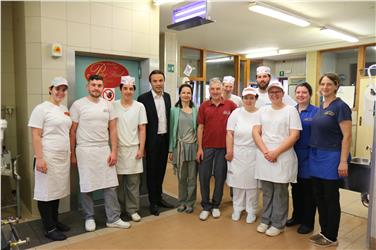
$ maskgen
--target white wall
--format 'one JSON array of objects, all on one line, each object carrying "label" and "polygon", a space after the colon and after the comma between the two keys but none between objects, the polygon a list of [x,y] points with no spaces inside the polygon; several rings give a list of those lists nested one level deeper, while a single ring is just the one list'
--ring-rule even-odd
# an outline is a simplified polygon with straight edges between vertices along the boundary
[{"label": "white wall", "polygon": [[274,68],[274,76],[279,77],[279,73],[280,71],[284,71],[284,77],[295,76],[305,76],[306,74],[306,62],[305,58],[303,59],[289,60],[279,61],[275,62]]},{"label": "white wall", "polygon": [[[17,114],[17,136],[19,146],[18,150],[22,155],[21,163],[23,167],[22,198],[29,209],[36,213],[36,206],[32,199],[33,182],[32,161],[33,155],[30,132],[27,126],[27,120],[33,108],[44,100],[48,98],[48,93],[47,89],[53,76],[67,76],[70,62],[67,58],[67,50],[91,53],[142,58],[141,66],[148,70],[158,68],[159,46],[159,8],[154,6],[151,0],[135,0],[123,2],[112,1],[98,2],[91,1],[85,2],[62,1],[56,2],[18,2],[10,3],[13,7],[13,27],[15,38],[13,45],[15,50],[14,57],[14,73],[10,72],[10,78],[14,75],[15,83]],[[61,43],[63,48],[63,56],[59,58],[54,58],[50,56],[51,45],[54,41]],[[149,72],[142,72],[141,89],[146,89],[148,85],[147,76]],[[5,55],[4,61],[9,61],[13,58],[9,55]],[[10,14],[2,9],[2,18]]]}]

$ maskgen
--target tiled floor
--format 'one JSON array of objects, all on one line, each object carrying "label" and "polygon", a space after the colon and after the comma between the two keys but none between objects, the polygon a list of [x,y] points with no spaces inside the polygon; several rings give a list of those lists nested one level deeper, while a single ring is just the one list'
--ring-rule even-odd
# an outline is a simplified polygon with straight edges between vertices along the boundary
[{"label": "tiled floor", "polygon": [[[317,249],[308,240],[308,236],[296,234],[296,227],[286,229],[284,233],[277,237],[272,238],[256,232],[256,227],[259,221],[253,224],[246,224],[244,214],[239,222],[231,221],[232,206],[229,196],[229,190],[226,188],[221,210],[222,214],[220,219],[209,218],[208,221],[202,222],[197,218],[200,211],[199,205],[193,214],[179,214],[174,209],[163,213],[158,217],[146,217],[139,223],[133,223],[132,228],[128,230],[111,229],[107,228],[69,238],[65,241],[52,243],[36,248],[39,249],[154,249],[276,249]],[[341,196],[342,214],[339,235],[339,246],[335,249],[366,249],[367,209],[361,204],[360,194],[345,190],[341,190]],[[167,171],[164,189],[171,195],[176,195],[177,187],[176,177],[173,176],[171,166]],[[316,219],[315,232],[320,229]]]}]

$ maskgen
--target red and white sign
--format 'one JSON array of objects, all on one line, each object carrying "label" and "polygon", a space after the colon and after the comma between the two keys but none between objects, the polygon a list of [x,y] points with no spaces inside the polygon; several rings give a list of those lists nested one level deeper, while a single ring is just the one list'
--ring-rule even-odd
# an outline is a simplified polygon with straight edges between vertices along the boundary
[{"label": "red and white sign", "polygon": [[107,88],[115,88],[119,86],[120,84],[121,76],[125,76],[129,75],[129,73],[127,69],[122,65],[116,62],[110,61],[100,61],[91,64],[87,67],[84,73],[85,79],[88,80],[91,75],[101,75],[104,79],[104,87]]},{"label": "red and white sign", "polygon": [[106,100],[112,102],[115,100],[115,89],[113,88],[104,88],[103,92],[102,93],[102,97]]}]

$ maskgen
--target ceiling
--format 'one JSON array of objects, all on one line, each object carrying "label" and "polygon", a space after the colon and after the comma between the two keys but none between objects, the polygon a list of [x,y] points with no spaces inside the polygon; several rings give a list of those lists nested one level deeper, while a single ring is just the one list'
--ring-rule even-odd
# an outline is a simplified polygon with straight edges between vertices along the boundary
[{"label": "ceiling", "polygon": [[248,7],[249,1],[208,1],[208,13],[213,23],[181,31],[170,30],[165,27],[171,23],[171,13],[176,4],[168,4],[160,6],[160,31],[177,33],[179,44],[189,46],[237,54],[247,54],[248,51],[263,48],[279,48],[280,55],[267,58],[274,60],[281,60],[305,57],[305,52],[309,51],[339,47],[350,46],[354,43],[343,42],[327,36],[319,31],[319,27],[325,25],[336,28],[354,35],[360,40],[357,44],[362,44],[376,42],[376,1],[267,1],[269,5],[294,13],[311,21],[312,25],[304,28],[287,23],[249,11]]}]

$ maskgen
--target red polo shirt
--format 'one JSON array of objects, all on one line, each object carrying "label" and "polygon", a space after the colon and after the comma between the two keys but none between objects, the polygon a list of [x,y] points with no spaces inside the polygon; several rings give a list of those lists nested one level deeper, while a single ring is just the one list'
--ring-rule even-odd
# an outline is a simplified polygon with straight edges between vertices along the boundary
[{"label": "red polo shirt", "polygon": [[198,116],[198,124],[204,124],[203,136],[203,140],[202,144],[203,148],[226,148],[226,127],[228,118],[234,109],[238,108],[236,104],[230,100],[224,100],[217,106],[214,105],[211,100],[207,100],[201,104],[199,109]]}]

